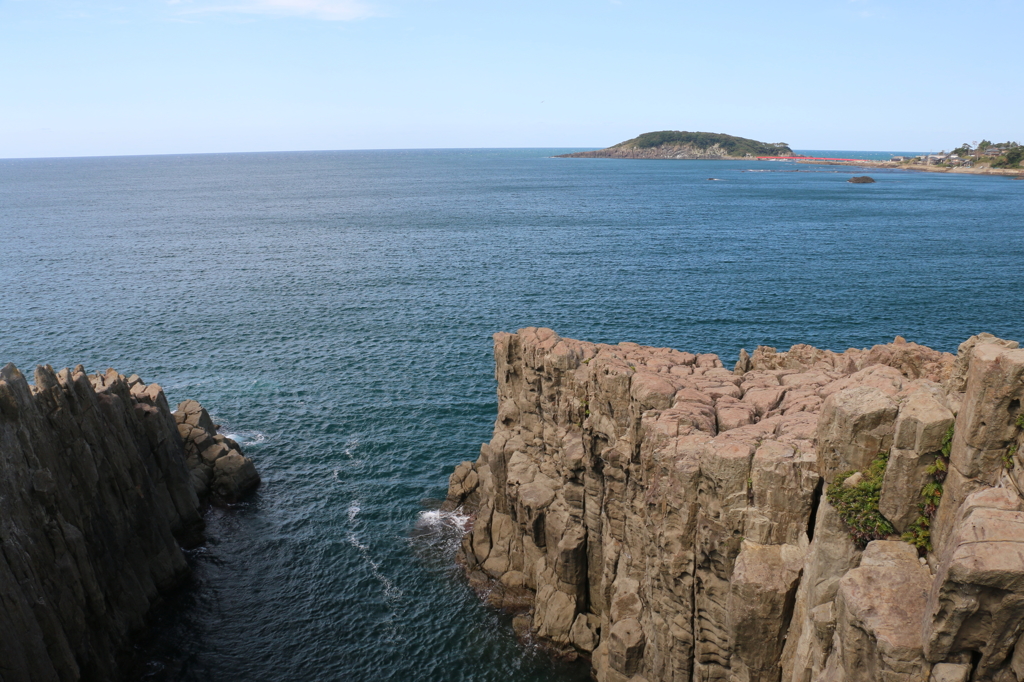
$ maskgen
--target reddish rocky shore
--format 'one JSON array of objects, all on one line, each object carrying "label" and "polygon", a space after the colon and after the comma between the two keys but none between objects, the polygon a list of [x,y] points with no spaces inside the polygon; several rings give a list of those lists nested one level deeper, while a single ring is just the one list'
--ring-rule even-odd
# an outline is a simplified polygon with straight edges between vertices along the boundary
[{"label": "reddish rocky shore", "polygon": [[992,175],[1024,178],[1024,169],[1008,168],[968,167],[948,167],[935,165],[900,163],[889,161],[858,160],[854,161],[833,161],[809,160],[797,160],[797,163],[817,165],[843,165],[866,169],[890,169],[957,174],[984,175]]}]

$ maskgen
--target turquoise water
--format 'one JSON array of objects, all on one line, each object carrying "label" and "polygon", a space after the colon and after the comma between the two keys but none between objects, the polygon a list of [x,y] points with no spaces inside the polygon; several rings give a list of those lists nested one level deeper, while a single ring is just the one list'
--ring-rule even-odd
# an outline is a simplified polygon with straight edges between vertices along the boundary
[{"label": "turquoise water", "polygon": [[243,505],[210,512],[207,545],[191,554],[196,580],[176,593],[138,653],[137,677],[152,680],[328,680],[547,681],[584,679],[580,668],[559,667],[513,641],[504,619],[479,604],[450,564],[457,532],[430,511],[455,463],[476,457],[496,415],[490,334],[540,324],[567,336],[717,352],[730,364],[740,348],[805,342],[838,350],[884,342],[898,335],[948,351],[979,330],[1022,340],[1024,180],[875,170],[873,186],[845,182],[856,170],[762,162],[661,162],[548,158],[560,149],[250,154],[0,161],[0,362],[117,368],[163,384],[171,400],[199,398],[257,462],[265,485]]}]

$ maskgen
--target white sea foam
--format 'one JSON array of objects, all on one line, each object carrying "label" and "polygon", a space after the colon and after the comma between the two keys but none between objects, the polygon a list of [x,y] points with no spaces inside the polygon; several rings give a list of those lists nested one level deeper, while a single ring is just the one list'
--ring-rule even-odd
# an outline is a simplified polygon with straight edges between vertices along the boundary
[{"label": "white sea foam", "polygon": [[354,533],[349,533],[348,538],[349,542],[357,549],[370,568],[371,573],[383,588],[383,593],[385,600],[391,603],[397,602],[403,595],[403,591],[397,588],[389,578],[380,571],[380,564],[373,560],[369,552],[369,547],[361,543],[358,538]]},{"label": "white sea foam", "polygon": [[464,513],[461,507],[453,511],[431,510],[420,512],[417,521],[417,526],[426,527],[440,531],[449,530],[456,530],[463,534],[467,529],[470,516]]},{"label": "white sea foam", "polygon": [[234,431],[225,431],[222,435],[235,441],[240,445],[245,447],[262,444],[267,440],[266,434],[255,430],[238,430]]},{"label": "white sea foam", "polygon": [[460,546],[463,537],[469,529],[471,517],[460,508],[453,511],[429,510],[420,512],[410,539],[421,546],[449,557],[453,556]]},{"label": "white sea foam", "polygon": [[354,533],[350,533],[348,536],[349,543],[361,551],[367,551],[368,547],[360,543],[357,537]]},{"label": "white sea foam", "polygon": [[[382,586],[385,599],[390,603],[398,601],[402,596],[402,591],[396,587],[392,581],[380,571],[380,564],[371,556],[369,547],[361,542],[355,532],[349,532],[347,538],[350,544],[357,549],[364,560],[368,565],[373,576]],[[350,523],[354,522],[361,510],[361,502],[357,500],[350,503],[347,509],[347,515]]]},{"label": "white sea foam", "polygon": [[365,463],[365,459],[359,455],[363,454],[358,452],[359,440],[355,438],[349,438],[345,443],[341,453],[344,459],[339,464],[341,465],[340,469],[335,469],[336,473],[335,478],[337,478],[337,472],[341,470],[352,471],[362,469]]}]

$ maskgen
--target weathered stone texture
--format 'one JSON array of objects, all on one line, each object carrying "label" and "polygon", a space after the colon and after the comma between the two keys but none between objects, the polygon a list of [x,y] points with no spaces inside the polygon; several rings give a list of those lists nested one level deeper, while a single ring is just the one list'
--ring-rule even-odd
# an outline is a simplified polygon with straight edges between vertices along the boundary
[{"label": "weathered stone texture", "polygon": [[832,652],[825,668],[842,669],[847,682],[910,682],[926,679],[930,667],[923,656],[921,632],[911,625],[922,622],[929,588],[932,581],[930,571],[918,562],[917,552],[911,545],[898,541],[876,541],[869,544],[858,567],[847,572],[840,581],[836,602],[836,622]]},{"label": "weathered stone texture", "polygon": [[924,649],[929,661],[944,661],[950,653],[968,650],[980,653],[975,672],[985,679],[994,674],[1005,664],[1024,627],[1024,505],[1018,494],[1005,488],[986,488],[971,494],[960,507],[952,536],[940,561],[927,603],[929,617],[923,623]]},{"label": "weathered stone texture", "polygon": [[[160,387],[113,371],[89,376],[82,369],[54,371],[48,366],[36,368],[33,385],[11,364],[0,370],[0,680],[7,682],[118,679],[116,655],[144,625],[144,617],[163,591],[177,584],[189,572],[180,544],[196,542],[203,525],[196,485],[190,475],[178,426]],[[214,433],[212,422],[194,425]]]},{"label": "weathered stone texture", "polygon": [[952,411],[948,408],[938,385],[931,382],[917,384],[907,392],[899,407],[899,413],[894,426],[894,440],[885,474],[879,507],[880,512],[902,533],[919,515],[920,491],[931,479],[928,469],[940,452],[945,434],[953,424],[954,418]]},{"label": "weathered stone texture", "polygon": [[[590,656],[597,680],[785,682],[957,679],[967,670],[974,680],[1024,681],[1024,551],[1024,522],[1016,471],[1003,471],[1008,447],[1023,437],[1015,424],[1023,391],[1024,352],[993,337],[977,338],[956,357],[904,341],[839,354],[799,345],[783,353],[761,346],[729,372],[714,355],[566,340],[546,328],[494,335],[499,407],[494,434],[475,463],[462,463],[451,476],[447,506],[464,505],[475,517],[461,552],[471,575],[489,575],[500,585],[523,585],[536,594],[532,610],[515,621],[563,652]],[[890,454],[879,507],[901,531],[918,515],[921,490],[953,420],[957,428],[945,491],[934,524],[936,551],[925,559],[897,536],[857,549],[838,514],[823,497],[823,489],[836,475],[867,466],[882,451]]]},{"label": "weathered stone texture", "polygon": [[[186,400],[179,404],[174,416],[178,432],[182,439],[193,485],[198,496],[205,497],[211,493],[218,499],[229,502],[235,501],[259,485],[260,479],[252,461],[244,456],[237,442],[217,432],[218,427],[213,422],[206,410],[195,400]],[[472,485],[477,475],[470,469],[466,485]]]},{"label": "weathered stone texture", "polygon": [[839,473],[865,468],[881,452],[886,452],[890,449],[898,405],[894,399],[878,387],[863,385],[844,389],[828,396],[824,403],[818,424],[817,443],[819,469],[828,483]]}]

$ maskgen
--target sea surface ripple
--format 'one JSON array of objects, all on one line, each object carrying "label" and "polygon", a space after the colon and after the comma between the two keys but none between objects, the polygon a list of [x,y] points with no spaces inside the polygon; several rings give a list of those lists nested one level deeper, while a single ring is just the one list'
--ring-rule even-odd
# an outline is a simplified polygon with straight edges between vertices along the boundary
[{"label": "sea surface ripple", "polygon": [[171,401],[198,398],[254,458],[265,482],[252,498],[232,508],[210,510],[207,545],[189,553],[195,580],[173,594],[136,654],[139,679],[222,682],[232,680],[556,681],[586,679],[582,667],[557,665],[514,641],[506,618],[480,605],[451,563],[463,520],[435,512],[453,465],[476,457],[497,412],[489,336],[533,324],[592,341],[627,341],[719,354],[730,364],[741,347],[806,343],[839,350],[889,341],[897,335],[947,351],[980,330],[1022,340],[1024,182],[1004,178],[875,171],[873,186],[845,182],[856,170],[762,162],[665,162],[550,158],[558,149],[243,154],[0,161],[0,359],[30,371],[36,363],[134,372],[163,385]]}]

